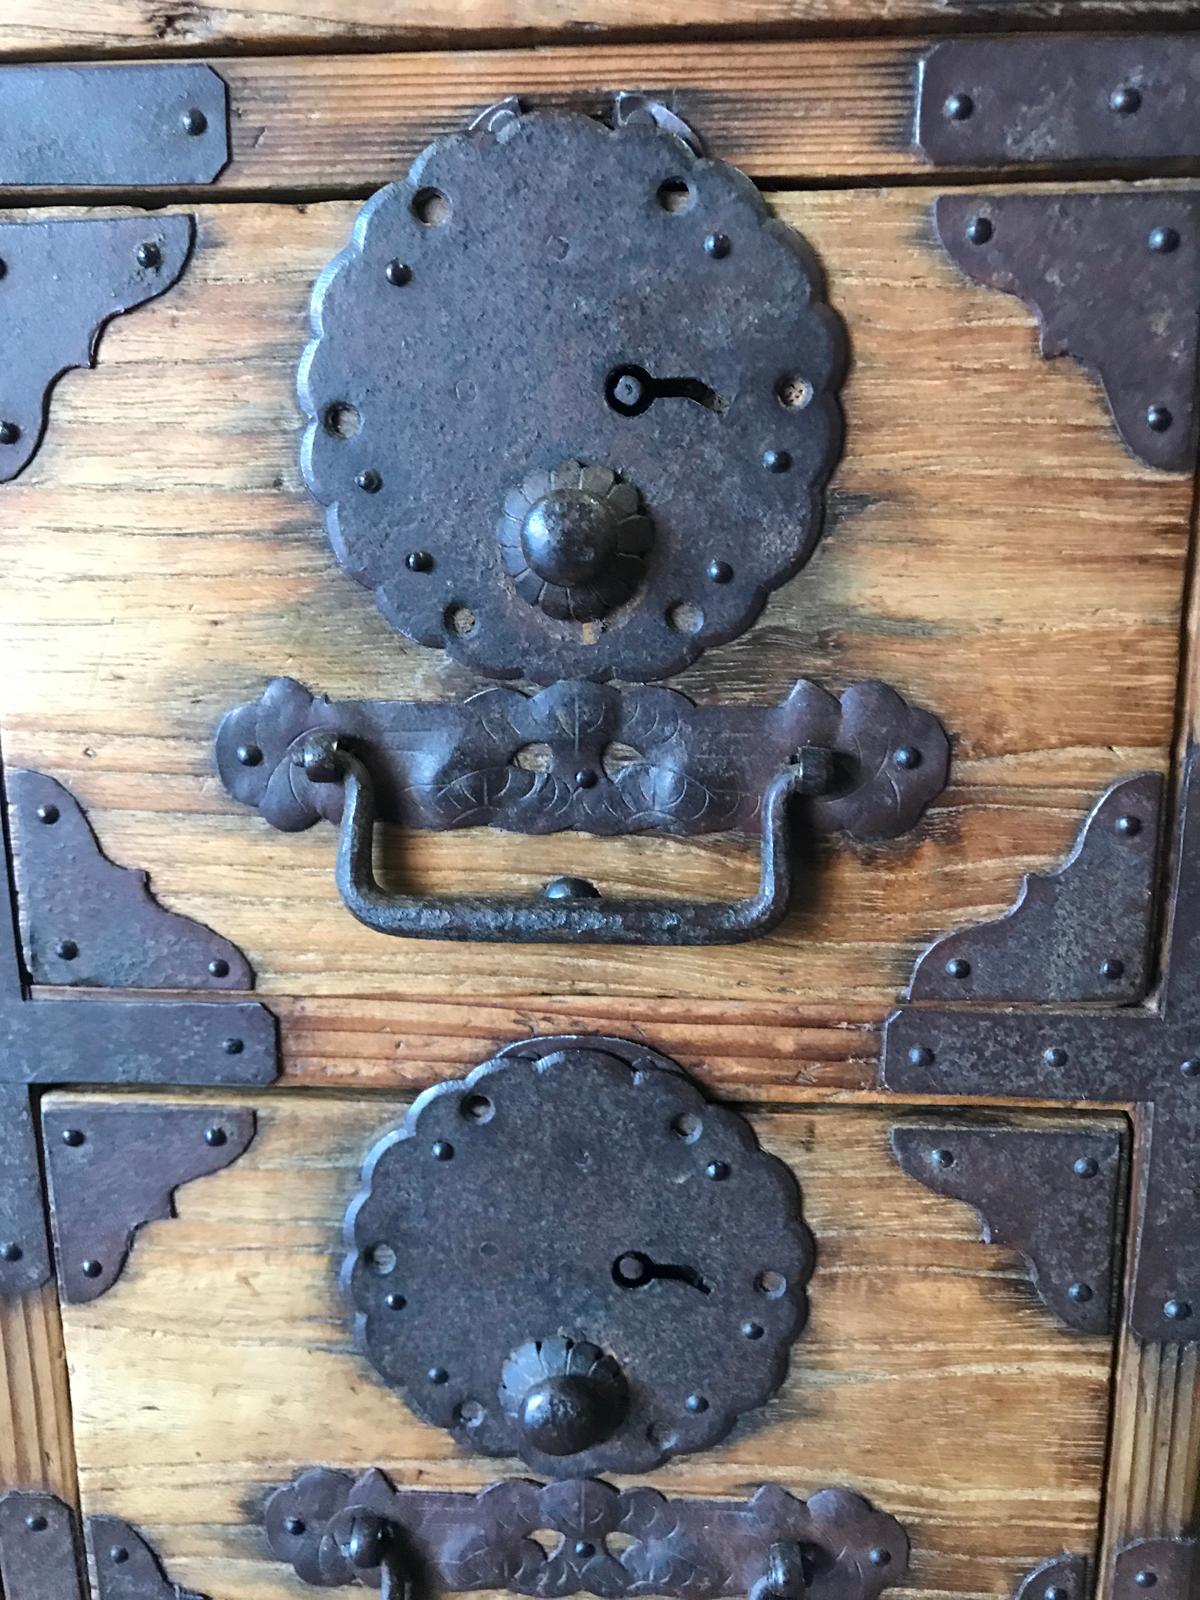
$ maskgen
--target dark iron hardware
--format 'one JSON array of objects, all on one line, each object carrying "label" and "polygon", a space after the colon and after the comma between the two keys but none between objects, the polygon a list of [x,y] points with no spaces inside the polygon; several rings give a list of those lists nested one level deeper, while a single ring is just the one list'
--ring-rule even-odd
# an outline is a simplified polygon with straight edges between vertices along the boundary
[{"label": "dark iron hardware", "polygon": [[[711,1600],[738,1595],[764,1600],[872,1600],[905,1577],[909,1542],[899,1522],[844,1488],[823,1489],[804,1503],[776,1486],[760,1487],[745,1501],[669,1498],[648,1487],[619,1490],[602,1480],[584,1478],[542,1485],[524,1480],[500,1481],[474,1494],[393,1487],[381,1471],[371,1468],[356,1480],[348,1473],[314,1466],[270,1497],[264,1518],[271,1551],[313,1586],[376,1585],[397,1598],[412,1584],[441,1594],[500,1588],[545,1600],[580,1592],[607,1598],[657,1594],[677,1600]],[[532,1536],[541,1529],[560,1536],[549,1552]],[[606,1542],[619,1536],[624,1544],[619,1551]]]},{"label": "dark iron hardware", "polygon": [[181,1185],[225,1168],[245,1152],[255,1133],[255,1114],[247,1108],[100,1103],[85,1108],[45,1108],[42,1118],[43,1146],[61,1298],[68,1303],[84,1303],[105,1294],[119,1278],[137,1231],[147,1222],[173,1216],[173,1193]]},{"label": "dark iron hardware", "polygon": [[[267,1007],[250,1001],[130,998],[118,991],[87,997],[55,994],[31,998],[17,934],[14,861],[8,835],[14,824],[23,837],[40,828],[46,840],[62,840],[61,850],[40,841],[20,877],[35,927],[50,927],[45,918],[69,914],[53,959],[69,963],[68,945],[98,978],[118,976],[138,989],[176,983],[181,972],[195,975],[195,987],[202,986],[201,970],[217,988],[235,971],[250,973],[238,951],[207,929],[155,906],[139,873],[125,874],[104,858],[73,797],[45,775],[17,770],[5,774],[10,804],[3,826],[9,901],[0,907],[0,1295],[14,1295],[35,1289],[50,1276],[51,1257],[30,1089],[58,1084],[167,1085],[264,1084],[277,1074],[276,1023]],[[141,955],[121,943],[142,941]]]},{"label": "dark iron hardware", "polygon": [[[205,64],[156,62],[131,65],[20,65],[0,69],[0,188],[184,186],[211,184],[229,161],[227,92],[225,81]],[[53,331],[49,317],[44,331]]]},{"label": "dark iron hardware", "polygon": [[697,154],[695,137],[666,107],[619,96],[611,125],[574,112],[524,112],[515,99],[488,110],[465,132],[429,145],[402,181],[377,192],[358,219],[351,244],[318,279],[298,390],[309,420],[301,462],[341,566],[369,589],[392,626],[495,677],[651,680],[669,675],[752,624],[768,594],[799,571],[819,538],[824,487],[841,451],[840,383],[846,350],[841,323],[823,301],[820,270],[800,236],[777,220],[745,174]]},{"label": "dark iron hardware", "polygon": [[[819,833],[843,831],[857,838],[889,837],[910,828],[947,781],[948,741],[937,720],[877,682],[855,685],[838,698],[803,680],[779,707],[697,707],[675,690],[562,683],[528,696],[504,687],[484,690],[462,703],[332,702],[280,678],[255,702],[229,712],[217,733],[217,764],[227,790],[285,831],[307,827],[323,816],[342,823],[337,870],[339,889],[355,916],[379,930],[414,937],[686,944],[749,938],[770,928],[786,913],[792,880],[786,823],[788,796],[803,793],[806,824]],[[537,834],[571,828],[604,834],[649,830],[689,834],[727,828],[759,831],[763,841],[759,895],[743,901],[654,903],[600,898],[590,883],[557,879],[545,901],[423,900],[383,894],[371,874],[371,835],[377,820],[433,828],[488,824]],[[539,766],[520,764],[528,751],[542,752]]]},{"label": "dark iron hardware", "polygon": [[940,43],[927,53],[920,66],[916,142],[927,159],[942,166],[1021,166],[1088,162],[1095,166],[1155,162],[1177,164],[1200,157],[1200,51],[1194,35],[1142,34],[1106,37],[963,38]]},{"label": "dark iron hardware", "polygon": [[[627,1042],[582,1036],[521,1040],[464,1078],[439,1084],[418,1097],[402,1126],[386,1135],[367,1156],[362,1189],[346,1219],[352,1250],[343,1273],[361,1344],[373,1364],[423,1418],[450,1430],[474,1454],[521,1455],[535,1470],[554,1477],[647,1470],[673,1455],[708,1448],[726,1435],[740,1414],[765,1403],[784,1379],[790,1346],[804,1325],[813,1254],[795,1180],[785,1165],[763,1151],[742,1116],[706,1101],[673,1061]],[[413,1228],[413,1216],[437,1219],[433,1233]]]},{"label": "dark iron hardware", "polygon": [[1073,1554],[1065,1554],[1044,1560],[1023,1578],[1014,1592],[1013,1600],[1087,1600],[1091,1592],[1089,1582],[1090,1563],[1085,1556]]},{"label": "dark iron hardware", "polygon": [[35,456],[45,431],[51,390],[68,369],[94,365],[100,334],[110,320],[164,293],[179,279],[190,256],[194,221],[189,215],[156,215],[0,224],[0,298],[5,324],[5,358],[0,374],[0,483],[14,479]]},{"label": "dark iron hardware", "polygon": [[1135,455],[1149,466],[1172,471],[1192,470],[1195,452],[1197,412],[1197,335],[1200,324],[1200,198],[1188,191],[1153,190],[1141,193],[957,194],[940,196],[935,207],[935,227],[945,249],[958,266],[978,283],[1019,296],[1039,317],[1042,356],[1071,355],[1101,382],[1120,436]]},{"label": "dark iron hardware", "polygon": [[1200,1588],[1200,1536],[1138,1538],[1127,1543],[1118,1551],[1113,1578],[1112,1600],[1142,1600],[1151,1590],[1155,1600],[1193,1600]]},{"label": "dark iron hardware", "polygon": [[[910,1095],[963,1095],[1140,1105],[1143,1146],[1132,1207],[1139,1224],[1133,1243],[1134,1267],[1128,1314],[1133,1333],[1142,1340],[1186,1342],[1200,1340],[1200,1240],[1192,1221],[1200,1145],[1200,755],[1193,749],[1187,756],[1163,976],[1155,1006],[1079,1007],[1068,1003],[1088,996],[1086,980],[1074,994],[1062,975],[1078,972],[1078,950],[1097,952],[1094,925],[1045,916],[1042,893],[1027,896],[1029,913],[1019,905],[1003,922],[984,926],[980,957],[994,973],[1013,948],[1018,972],[1028,972],[1031,956],[1057,977],[1017,997],[1001,979],[987,985],[1008,997],[1034,1002],[1017,1009],[909,1003],[890,1018],[885,1031],[883,1075],[887,1088]],[[1132,852],[1155,825],[1157,785],[1143,775],[1112,787],[1091,816],[1071,864],[1057,880],[1060,894],[1069,881],[1071,904],[1083,880],[1085,903],[1109,894],[1108,845],[1093,845],[1093,834],[1110,830]],[[974,931],[955,935],[945,973],[964,980],[972,970]],[[1121,980],[1126,945],[1106,945],[1096,968],[1104,979]],[[1146,935],[1145,917],[1128,928],[1129,951],[1142,950]],[[1128,881],[1118,874],[1116,894],[1128,894]],[[921,992],[919,963],[913,994]]]},{"label": "dark iron hardware", "polygon": [[896,1127],[891,1136],[892,1152],[906,1173],[936,1192],[971,1204],[981,1216],[984,1242],[1014,1246],[1028,1261],[1034,1288],[1045,1305],[1071,1329],[1097,1336],[1111,1331],[1115,1282],[1121,1142],[1118,1134],[939,1123]]},{"label": "dark iron hardware", "polygon": [[[49,1492],[13,1490],[0,1495],[0,1582],[9,1600],[80,1600],[92,1591],[80,1576],[86,1559],[77,1534],[73,1513],[59,1498]],[[168,1580],[148,1541],[128,1523],[115,1517],[99,1515],[86,1518],[86,1533],[96,1579],[96,1600],[204,1600]]]}]

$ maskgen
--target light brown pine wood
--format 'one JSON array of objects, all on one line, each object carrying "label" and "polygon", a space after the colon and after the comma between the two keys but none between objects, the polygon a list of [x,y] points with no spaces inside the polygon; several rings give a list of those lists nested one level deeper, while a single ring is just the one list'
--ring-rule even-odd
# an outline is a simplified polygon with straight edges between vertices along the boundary
[{"label": "light brown pine wood", "polygon": [[73,1504],[78,1502],[67,1373],[55,1286],[49,1284],[37,1291],[12,1299],[0,1299],[0,1492],[12,1488],[44,1488]]},{"label": "light brown pine wood", "polygon": [[[754,631],[709,655],[676,681],[701,700],[776,700],[803,674],[835,685],[877,674],[940,715],[955,739],[952,786],[913,835],[884,845],[826,851],[782,931],[731,952],[478,947],[391,941],[363,930],[344,912],[332,882],[332,830],[282,836],[224,797],[211,768],[211,736],[221,713],[283,671],[333,695],[449,697],[474,687],[466,673],[391,632],[364,591],[338,570],[299,475],[293,384],[312,279],[349,233],[353,205],[200,207],[197,258],[172,293],[108,330],[97,370],[64,379],[43,451],[0,500],[0,706],[8,760],[51,770],[78,794],[114,860],[147,868],[162,900],[238,941],[268,994],[633,995],[887,1007],[904,983],[920,945],[947,928],[1004,910],[1025,871],[1060,862],[1095,795],[1120,772],[1163,765],[1170,751],[1191,482],[1141,467],[1119,445],[1096,387],[1071,361],[1041,362],[1030,317],[1019,301],[966,284],[930,238],[927,190],[785,195],[777,206],[819,249],[854,343],[855,366],[845,392],[850,444],[830,495],[829,527],[808,569],[771,600]],[[387,865],[422,892],[535,892],[556,873],[583,873],[617,893],[726,895],[746,892],[756,873],[749,841],[513,837],[472,830],[390,841]]]},{"label": "light brown pine wood", "polygon": [[[911,1582],[921,1594],[1007,1595],[1020,1572],[1048,1551],[1089,1546],[1099,1510],[1110,1358],[1106,1341],[1067,1334],[1034,1298],[1019,1257],[978,1241],[978,1220],[969,1207],[937,1198],[898,1171],[885,1145],[897,1108],[756,1115],[752,1120],[766,1146],[795,1165],[820,1253],[809,1327],[795,1348],[790,1376],[781,1394],[715,1450],[677,1459],[653,1477],[664,1492],[741,1496],[751,1484],[772,1480],[800,1493],[843,1482],[883,1504],[910,1527],[917,1549]],[[351,1348],[350,1321],[337,1290],[341,1214],[357,1186],[357,1167],[370,1143],[400,1117],[403,1101],[292,1095],[260,1100],[258,1134],[247,1155],[224,1172],[178,1191],[178,1218],[142,1230],[119,1284],[97,1302],[64,1310],[85,1510],[126,1515],[151,1537],[176,1581],[224,1600],[274,1600],[303,1591],[266,1557],[257,1525],[265,1492],[306,1464],[382,1465],[404,1483],[469,1488],[522,1469],[517,1462],[465,1458],[444,1433],[419,1422]]]}]

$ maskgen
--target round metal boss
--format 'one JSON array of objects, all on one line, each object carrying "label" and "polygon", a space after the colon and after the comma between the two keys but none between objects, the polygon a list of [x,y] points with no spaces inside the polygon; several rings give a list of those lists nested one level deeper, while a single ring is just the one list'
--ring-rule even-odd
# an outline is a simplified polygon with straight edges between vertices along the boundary
[{"label": "round metal boss", "polygon": [[819,535],[824,486],[840,452],[842,431],[837,392],[845,357],[842,324],[823,301],[819,270],[800,235],[776,219],[744,173],[700,156],[675,125],[647,113],[607,123],[575,112],[522,112],[509,103],[421,153],[406,179],[377,193],[359,216],[351,243],[318,280],[298,392],[309,419],[301,462],[342,568],[369,588],[390,624],[492,676],[649,680],[667,675],[750,626],[768,594],[802,567]]},{"label": "round metal boss", "polygon": [[453,1432],[471,1453],[520,1455],[537,1471],[553,1477],[643,1471],[673,1455],[706,1448],[724,1437],[740,1414],[767,1401],[785,1376],[789,1349],[804,1323],[813,1251],[792,1172],[761,1149],[749,1124],[732,1110],[710,1104],[670,1060],[618,1040],[564,1038],[522,1042],[467,1076],[428,1090],[367,1158],[363,1189],[350,1211],[346,1280],[366,1355],[420,1416]]}]

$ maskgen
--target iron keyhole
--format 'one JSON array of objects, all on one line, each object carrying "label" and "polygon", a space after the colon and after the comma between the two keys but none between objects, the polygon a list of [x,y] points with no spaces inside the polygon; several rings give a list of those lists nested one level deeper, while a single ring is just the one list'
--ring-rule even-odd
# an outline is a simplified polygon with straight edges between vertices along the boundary
[{"label": "iron keyhole", "polygon": [[726,409],[726,403],[712,388],[701,380],[689,377],[655,377],[639,365],[627,364],[611,370],[605,383],[605,397],[610,407],[622,415],[632,417],[644,413],[656,399],[683,398],[719,414]]},{"label": "iron keyhole", "polygon": [[613,1262],[612,1272],[614,1283],[623,1288],[639,1288],[655,1280],[667,1280],[683,1283],[704,1294],[708,1294],[712,1291],[698,1270],[691,1265],[656,1262],[643,1251],[626,1251]]}]

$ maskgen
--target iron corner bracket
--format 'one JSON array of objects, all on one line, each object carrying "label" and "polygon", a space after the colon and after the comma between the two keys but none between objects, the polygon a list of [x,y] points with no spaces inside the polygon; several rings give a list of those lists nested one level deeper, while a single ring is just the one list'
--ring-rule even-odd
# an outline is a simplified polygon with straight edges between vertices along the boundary
[{"label": "iron corner bracket", "polygon": [[[886,1022],[882,1071],[885,1088],[911,1096],[1010,1098],[1139,1107],[1140,1154],[1131,1204],[1133,1267],[1127,1314],[1129,1327],[1140,1340],[1193,1343],[1200,1339],[1200,1244],[1191,1210],[1200,1174],[1200,755],[1194,747],[1185,758],[1162,978],[1152,1003],[1080,1006],[1075,1002],[1095,999],[1097,977],[1129,1002],[1146,994],[1143,954],[1153,921],[1152,889],[1157,863],[1159,782],[1145,774],[1114,784],[1089,816],[1071,859],[1060,873],[1029,880],[1008,917],[940,940],[917,964],[911,999]],[[970,1005],[946,999],[947,988],[957,986]]]},{"label": "iron corner bracket", "polygon": [[[73,1512],[60,1498],[46,1491],[11,1490],[0,1495],[0,1584],[9,1600],[81,1600],[91,1592],[83,1574],[88,1561]],[[169,1580],[149,1541],[126,1521],[112,1516],[97,1515],[86,1518],[86,1540],[95,1577],[96,1600],[205,1600]]]},{"label": "iron corner bracket", "polygon": [[[8,801],[3,829],[9,904],[0,908],[0,1296],[30,1292],[49,1279],[52,1264],[34,1092],[60,1085],[230,1086],[270,1084],[278,1072],[277,1021],[267,1007],[244,996],[254,980],[249,964],[235,946],[196,922],[163,909],[150,895],[144,874],[117,867],[105,858],[79,805],[67,789],[44,774],[12,768],[4,775]],[[202,1108],[98,1106],[86,1113],[102,1137],[72,1142],[80,1128],[59,1128],[64,1146],[47,1152],[46,1167],[63,1255],[58,1262],[67,1299],[90,1298],[114,1282],[136,1226],[153,1216],[169,1215],[169,1195],[178,1184],[229,1163],[253,1135],[253,1117],[247,1112],[215,1116]],[[145,994],[157,988],[238,992],[201,998]],[[121,1145],[117,1135],[143,1135],[152,1123],[154,1147]],[[90,985],[87,995],[62,993],[62,985],[81,980]],[[98,1186],[104,1198],[103,1218],[87,1210]],[[18,905],[26,925],[27,953],[18,938]],[[30,980],[53,986],[34,997]],[[81,1175],[92,1188],[75,1194]]]}]

